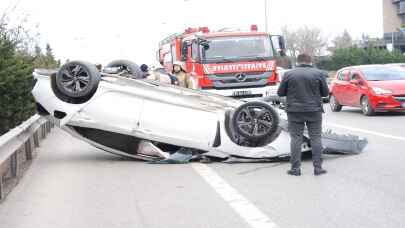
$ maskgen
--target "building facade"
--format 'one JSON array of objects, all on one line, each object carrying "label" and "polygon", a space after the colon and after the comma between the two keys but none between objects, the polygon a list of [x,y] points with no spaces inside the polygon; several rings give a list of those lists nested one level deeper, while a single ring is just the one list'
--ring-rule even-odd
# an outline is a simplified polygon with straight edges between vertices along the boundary
[{"label": "building facade", "polygon": [[405,53],[405,0],[383,0],[383,23],[384,39],[385,43],[389,46],[393,46],[394,48],[399,50],[403,53]]}]

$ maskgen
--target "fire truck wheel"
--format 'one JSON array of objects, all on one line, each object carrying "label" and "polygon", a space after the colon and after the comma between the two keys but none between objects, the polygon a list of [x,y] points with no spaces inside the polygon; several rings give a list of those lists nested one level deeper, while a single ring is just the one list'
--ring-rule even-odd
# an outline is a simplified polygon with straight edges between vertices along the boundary
[{"label": "fire truck wheel", "polygon": [[116,60],[111,62],[105,67],[116,67],[120,68],[120,73],[127,74],[134,78],[142,78],[142,73],[139,66],[135,63],[131,61],[127,60]]},{"label": "fire truck wheel", "polygon": [[279,116],[276,110],[268,104],[260,102],[249,102],[242,105],[235,110],[232,116],[231,122],[236,132],[248,140],[259,142],[259,141],[268,140],[269,138],[273,138],[274,134],[277,134],[277,131],[279,123]]},{"label": "fire truck wheel", "polygon": [[97,89],[100,78],[100,74],[98,70],[95,65],[87,62],[81,61],[71,61],[61,66],[57,73],[51,76],[51,82],[52,88],[56,96],[61,99],[69,103],[83,103],[90,99]]}]

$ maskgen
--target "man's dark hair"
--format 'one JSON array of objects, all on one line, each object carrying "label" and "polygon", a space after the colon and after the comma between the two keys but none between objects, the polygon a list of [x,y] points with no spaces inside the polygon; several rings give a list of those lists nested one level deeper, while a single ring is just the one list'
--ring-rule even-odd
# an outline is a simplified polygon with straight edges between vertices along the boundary
[{"label": "man's dark hair", "polygon": [[308,64],[312,63],[311,55],[310,57],[308,54],[302,53],[304,54],[299,54],[297,57],[297,63],[300,64]]},{"label": "man's dark hair", "polygon": [[149,68],[146,64],[142,64],[140,67],[141,71],[144,72],[148,72],[148,68]]}]

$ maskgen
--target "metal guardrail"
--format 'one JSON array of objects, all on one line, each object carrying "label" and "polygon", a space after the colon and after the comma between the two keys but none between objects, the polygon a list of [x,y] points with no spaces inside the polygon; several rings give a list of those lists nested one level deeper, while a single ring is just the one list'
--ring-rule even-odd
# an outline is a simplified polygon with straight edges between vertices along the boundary
[{"label": "metal guardrail", "polygon": [[[29,119],[0,137],[0,201],[5,198],[5,187],[4,180],[6,175],[9,174],[10,178],[17,179],[19,178],[20,165],[25,162],[29,161],[33,159],[33,153],[36,147],[39,147],[41,140],[45,138],[53,126],[50,122],[38,115],[34,115]],[[24,159],[19,158],[18,154],[23,154]]]}]

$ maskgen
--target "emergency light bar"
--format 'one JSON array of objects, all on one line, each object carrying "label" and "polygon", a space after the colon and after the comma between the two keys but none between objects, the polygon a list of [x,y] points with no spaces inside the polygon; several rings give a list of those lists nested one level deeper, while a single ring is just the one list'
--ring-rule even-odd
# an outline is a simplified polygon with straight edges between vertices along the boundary
[{"label": "emergency light bar", "polygon": [[258,26],[256,24],[252,24],[250,28],[252,32],[253,31],[258,31]]},{"label": "emergency light bar", "polygon": [[209,28],[205,26],[206,27],[192,28],[190,27],[185,30],[185,34],[197,33],[198,32],[207,33],[209,32]]},{"label": "emergency light bar", "polygon": [[[188,27],[190,28],[185,29],[184,33],[186,34],[197,33],[197,32],[208,33],[210,32],[209,28],[205,26],[205,27],[194,28]],[[217,31],[220,32],[231,32],[242,31],[242,29],[238,28],[224,28]],[[252,24],[250,27],[250,31],[258,32],[258,26],[256,24]]]}]

